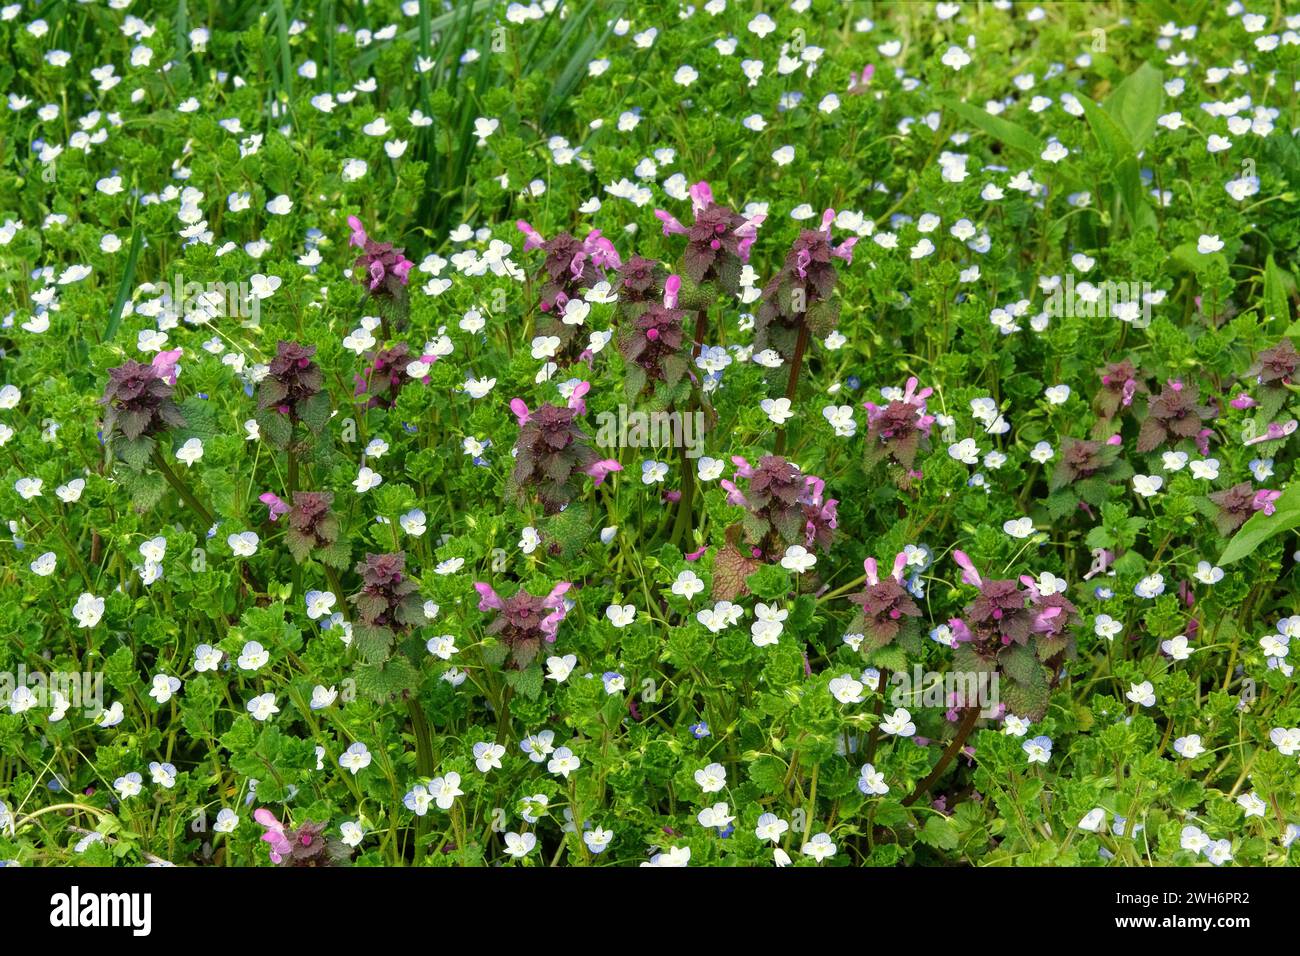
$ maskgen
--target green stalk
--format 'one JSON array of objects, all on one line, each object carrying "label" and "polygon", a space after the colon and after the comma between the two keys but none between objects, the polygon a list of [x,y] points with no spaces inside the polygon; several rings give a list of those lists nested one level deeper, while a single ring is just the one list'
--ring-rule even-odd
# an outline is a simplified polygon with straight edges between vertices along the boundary
[{"label": "green stalk", "polygon": [[[785,397],[793,404],[797,391],[799,378],[805,352],[808,344],[809,332],[806,322],[801,322],[796,342],[795,351],[791,364]],[[787,430],[783,425],[778,433],[774,455],[782,455],[786,446]]]},{"label": "green stalk", "polygon": [[[427,718],[416,696],[407,697],[407,705],[416,746],[416,764],[418,774],[424,778],[433,778],[435,767],[431,734]],[[416,817],[416,836],[414,858],[417,865],[423,858],[427,848],[421,844],[429,823],[427,816]]]},{"label": "green stalk", "polygon": [[205,529],[212,526],[214,519],[210,511],[199,502],[189,487],[171,468],[156,446],[152,454],[152,461],[185,504],[201,518],[205,525]]}]

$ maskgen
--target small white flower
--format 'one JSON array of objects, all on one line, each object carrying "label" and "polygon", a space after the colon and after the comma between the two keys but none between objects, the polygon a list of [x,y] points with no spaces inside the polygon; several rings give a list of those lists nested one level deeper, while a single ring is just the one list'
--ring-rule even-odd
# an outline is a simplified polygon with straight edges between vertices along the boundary
[{"label": "small white flower", "polygon": [[235,555],[241,557],[249,557],[256,553],[259,543],[259,537],[254,531],[245,531],[238,533],[230,534],[227,538],[227,544]]},{"label": "small white flower", "polygon": [[204,453],[204,447],[202,441],[197,438],[189,438],[175,453],[175,457],[190,467],[197,461],[201,459]]}]

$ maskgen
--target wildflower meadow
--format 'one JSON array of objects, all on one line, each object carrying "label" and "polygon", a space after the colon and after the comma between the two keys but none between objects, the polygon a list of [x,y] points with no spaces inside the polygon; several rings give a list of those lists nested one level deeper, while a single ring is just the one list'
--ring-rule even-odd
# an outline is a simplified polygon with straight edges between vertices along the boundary
[{"label": "wildflower meadow", "polygon": [[0,862],[23,867],[1187,867],[1219,872],[1300,862],[1300,700],[1289,643],[1300,634],[1299,338],[1300,8],[1291,2],[836,2],[832,0],[370,0],[189,2],[16,0],[0,10]]}]

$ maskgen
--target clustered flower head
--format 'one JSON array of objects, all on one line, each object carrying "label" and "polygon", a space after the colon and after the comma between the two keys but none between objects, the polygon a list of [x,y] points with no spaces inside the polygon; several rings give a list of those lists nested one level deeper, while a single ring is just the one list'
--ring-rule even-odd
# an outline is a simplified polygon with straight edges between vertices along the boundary
[{"label": "clustered flower head", "polygon": [[107,406],[104,422],[104,434],[107,441],[117,434],[131,441],[144,436],[152,436],[169,428],[185,426],[186,421],[173,399],[173,388],[164,378],[158,367],[127,360],[124,364],[108,371],[109,380],[101,403]]},{"label": "clustered flower head", "polygon": [[[1091,505],[1098,506],[1106,499],[1108,484],[1125,480],[1133,474],[1133,468],[1119,457],[1122,449],[1118,439],[1106,442],[1072,438],[1064,439],[1049,482],[1049,491],[1056,492],[1072,486],[1078,498]],[[1078,499],[1071,497],[1068,507],[1073,507]]]},{"label": "clustered flower head", "polygon": [[1275,503],[1281,495],[1280,491],[1266,489],[1256,490],[1249,481],[1236,484],[1228,488],[1208,495],[1209,500],[1214,506],[1212,517],[1219,533],[1228,538],[1238,529],[1257,511],[1271,516],[1275,510]]},{"label": "clustered flower head", "polygon": [[309,867],[334,866],[350,857],[350,850],[340,841],[326,835],[327,824],[306,822],[294,829],[286,828],[267,808],[259,808],[254,813],[254,819],[266,830],[260,839],[269,844],[270,861],[280,866],[291,867]]},{"label": "clustered flower head", "polygon": [[553,643],[556,639],[558,625],[565,618],[568,608],[563,597],[573,585],[569,582],[560,582],[544,597],[537,597],[520,588],[510,599],[502,599],[490,585],[477,581],[474,586],[480,597],[478,608],[482,612],[495,611],[496,615],[485,632],[499,639],[509,650],[511,662],[518,668],[528,666],[544,643]]},{"label": "clustered flower head", "polygon": [[1288,386],[1293,386],[1297,370],[1300,366],[1300,355],[1289,338],[1283,338],[1275,347],[1260,352],[1255,362],[1246,372],[1246,376],[1253,379],[1259,390],[1259,414],[1264,421],[1273,417],[1286,402],[1289,394]]},{"label": "clustered flower head", "polygon": [[349,597],[349,601],[355,606],[360,624],[366,627],[399,631],[418,625],[424,621],[422,604],[418,596],[416,583],[405,576],[405,552],[379,554],[368,554],[354,569],[362,579],[362,589]]},{"label": "clustered flower head", "polygon": [[348,243],[363,250],[354,263],[357,280],[365,286],[368,293],[372,296],[394,300],[403,300],[410,270],[414,264],[405,257],[403,249],[393,247],[391,243],[376,242],[368,236],[360,220],[351,215],[347,220],[351,233]]},{"label": "clustered flower head", "polygon": [[1130,359],[1125,359],[1119,362],[1107,364],[1099,373],[1101,386],[1094,399],[1094,407],[1101,420],[1097,426],[1102,427],[1122,411],[1128,409],[1137,395],[1148,393],[1148,389],[1139,376],[1138,370]]},{"label": "clustered flower head", "polygon": [[584,397],[591,387],[585,382],[575,388],[566,407],[545,403],[531,412],[520,398],[511,400],[511,408],[518,420],[520,431],[515,447],[516,459],[509,483],[510,492],[522,501],[535,493],[548,514],[555,514],[568,504],[578,492],[577,481],[580,474],[591,475],[600,485],[609,473],[621,470],[621,465],[610,459],[601,460],[574,419],[585,412]]},{"label": "clustered flower head", "polygon": [[747,218],[728,207],[716,203],[708,183],[700,180],[688,189],[695,221],[688,228],[666,211],[657,209],[654,214],[662,223],[664,236],[681,235],[687,236],[687,246],[683,259],[683,271],[694,284],[714,282],[727,293],[734,294],[739,290],[743,265],[749,261],[750,251],[757,235],[757,230],[766,217],[762,214]]},{"label": "clustered flower head", "polygon": [[851,264],[853,249],[858,237],[851,237],[836,245],[832,242],[831,227],[836,214],[828,208],[823,216],[821,228],[817,230],[803,230],[793,244],[781,269],[764,287],[754,326],[754,351],[772,348],[788,361],[793,360],[799,329],[804,326],[813,335],[824,336],[833,331],[838,319],[838,304],[831,298],[839,277],[832,260],[837,258]]},{"label": "clustered flower head", "polygon": [[1150,452],[1166,445],[1172,446],[1184,439],[1196,440],[1201,436],[1202,422],[1214,417],[1214,412],[1209,407],[1197,404],[1198,388],[1176,380],[1167,383],[1159,395],[1149,400],[1146,417],[1139,432],[1136,449],[1142,453]]},{"label": "clustered flower head", "polygon": [[933,392],[929,387],[918,389],[919,381],[914,377],[909,377],[902,395],[883,406],[870,402],[863,403],[869,420],[865,456],[868,468],[884,460],[891,460],[906,469],[911,469],[918,451],[926,446],[935,417],[927,412],[926,400]]},{"label": "clustered flower head", "polygon": [[346,538],[341,538],[341,522],[332,509],[333,493],[299,491],[294,493],[292,507],[287,511],[285,543],[295,560],[300,564],[309,557],[314,557],[326,564],[341,569],[348,564],[350,549]]},{"label": "clustered flower head", "polygon": [[619,352],[628,364],[627,391],[634,399],[649,384],[661,382],[674,389],[689,371],[688,359],[683,353],[684,334],[682,324],[684,313],[676,307],[680,280],[675,274],[667,278],[663,300],[644,303],[634,308],[635,317],[621,328],[619,336]]},{"label": "clustered flower head", "polygon": [[1079,617],[1074,605],[1062,593],[1044,593],[1030,577],[1011,579],[984,579],[964,552],[957,550],[952,555],[962,571],[962,581],[980,589],[977,597],[966,607],[963,617],[950,619],[949,626],[959,649],[954,665],[975,670],[998,670],[1002,680],[1002,698],[1013,712],[1037,718],[1044,712],[1061,663],[1072,646],[1072,630]]},{"label": "clustered flower head", "polygon": [[903,581],[908,557],[907,552],[899,552],[896,556],[890,573],[881,577],[875,557],[864,560],[865,589],[860,593],[849,598],[862,609],[859,628],[864,635],[862,647],[864,655],[890,644],[906,630],[915,631],[910,619],[920,618],[921,612]]},{"label": "clustered flower head", "polygon": [[754,466],[741,456],[731,458],[737,469],[737,476],[749,479],[743,494],[732,482],[725,480],[720,483],[728,491],[728,503],[745,507],[747,511],[743,524],[746,540],[759,547],[764,556],[776,560],[791,544],[824,551],[830,548],[837,523],[837,500],[824,498],[825,484],[818,476],[805,474],[782,456],[766,455]]},{"label": "clustered flower head", "polygon": [[270,363],[268,373],[258,386],[258,422],[266,438],[279,447],[285,447],[291,442],[293,425],[301,421],[314,433],[319,433],[329,416],[329,397],[323,390],[323,372],[313,360],[317,347],[282,340],[277,343],[277,353]]},{"label": "clustered flower head", "polygon": [[1283,338],[1276,347],[1260,352],[1255,363],[1247,371],[1246,375],[1254,377],[1256,384],[1267,388],[1280,389],[1292,383],[1297,369],[1300,365],[1300,355],[1289,338]]},{"label": "clustered flower head", "polygon": [[668,271],[659,263],[638,255],[634,255],[620,265],[617,271],[618,279],[617,289],[620,307],[661,298]]},{"label": "clustered flower head", "polygon": [[[357,394],[368,394],[367,407],[383,407],[389,409],[395,407],[400,390],[411,378],[407,371],[412,360],[409,346],[404,342],[399,342],[392,346],[376,350],[371,357],[370,366],[364,379],[358,375],[356,383]],[[431,359],[427,364],[433,364]]]},{"label": "clustered flower head", "polygon": [[579,240],[568,232],[562,232],[547,241],[526,221],[520,219],[515,225],[525,235],[524,252],[540,247],[546,255],[536,278],[540,284],[539,305],[549,321],[538,321],[538,333],[560,336],[562,348],[567,348],[575,341],[578,326],[565,323],[563,319],[567,302],[582,298],[585,291],[614,275],[622,264],[620,257],[612,242],[597,230],[590,231],[584,240]]}]

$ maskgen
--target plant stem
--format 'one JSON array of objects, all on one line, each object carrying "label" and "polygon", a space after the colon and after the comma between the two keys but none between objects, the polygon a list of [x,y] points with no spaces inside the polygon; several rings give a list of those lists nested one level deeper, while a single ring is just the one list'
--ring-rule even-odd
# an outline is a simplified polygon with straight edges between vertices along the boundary
[{"label": "plant stem", "polygon": [[[416,745],[416,760],[417,772],[421,777],[430,778],[434,775],[435,769],[430,730],[426,716],[416,696],[407,697],[407,704]],[[426,847],[422,845],[422,839],[427,831],[428,820],[424,815],[416,818],[416,834],[414,858],[418,865],[425,853]]]},{"label": "plant stem", "polygon": [[938,779],[974,729],[975,724],[979,717],[980,708],[977,704],[966,708],[956,734],[929,775],[919,783],[912,793],[902,801],[902,806],[909,806],[927,792]]},{"label": "plant stem", "polygon": [[[807,322],[801,322],[796,342],[795,350],[790,369],[785,396],[793,405],[796,395],[801,368],[809,337]],[[778,434],[775,450],[775,455],[782,455],[785,449],[787,432],[783,426]]]},{"label": "plant stem", "polygon": [[163,457],[159,449],[155,447],[152,454],[152,461],[167,481],[183,500],[204,522],[206,527],[210,527],[214,522],[211,512],[200,503],[185,482],[177,476]]}]

